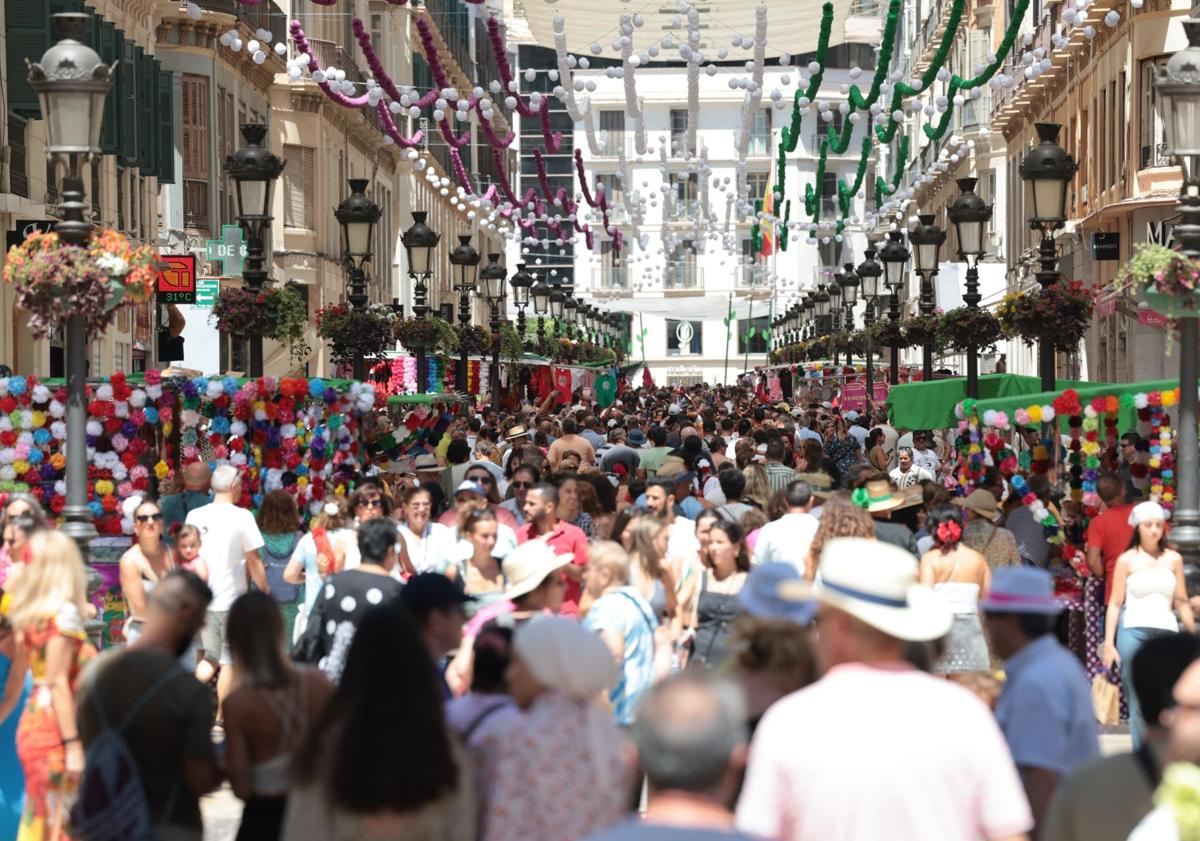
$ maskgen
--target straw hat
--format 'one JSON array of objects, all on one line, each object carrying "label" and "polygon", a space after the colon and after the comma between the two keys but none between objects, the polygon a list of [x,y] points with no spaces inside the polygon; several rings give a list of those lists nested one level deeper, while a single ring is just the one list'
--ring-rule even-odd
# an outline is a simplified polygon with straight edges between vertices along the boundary
[{"label": "straw hat", "polygon": [[833,493],[832,480],[828,474],[823,472],[808,472],[804,473],[797,473],[794,479],[804,481],[809,484],[813,495],[823,498],[826,498]]},{"label": "straw hat", "polygon": [[879,513],[892,511],[918,504],[921,500],[914,500],[896,494],[888,480],[879,479],[867,482],[863,489],[866,493],[867,509],[869,513]]},{"label": "straw hat", "polygon": [[518,424],[509,429],[505,436],[505,441],[512,441],[529,435],[529,433],[525,426]]},{"label": "straw hat", "polygon": [[989,491],[982,489],[977,489],[964,498],[958,498],[954,500],[955,504],[971,511],[989,521],[994,523],[999,520],[1000,514],[995,497]]},{"label": "straw hat", "polygon": [[436,472],[442,469],[434,455],[428,454],[424,454],[417,457],[413,462],[413,470],[420,472]]},{"label": "straw hat", "polygon": [[571,552],[559,555],[543,540],[531,540],[519,546],[508,554],[502,563],[503,574],[510,584],[504,595],[505,599],[511,600],[532,592],[551,574],[572,562],[574,556]]},{"label": "straw hat", "polygon": [[812,598],[844,612],[895,639],[918,642],[937,640],[949,632],[954,616],[946,601],[928,587],[917,583],[917,560],[909,553],[890,544],[863,538],[838,538],[825,545],[819,562],[820,582],[815,584],[804,581],[783,581],[778,588],[779,597],[799,603]]}]

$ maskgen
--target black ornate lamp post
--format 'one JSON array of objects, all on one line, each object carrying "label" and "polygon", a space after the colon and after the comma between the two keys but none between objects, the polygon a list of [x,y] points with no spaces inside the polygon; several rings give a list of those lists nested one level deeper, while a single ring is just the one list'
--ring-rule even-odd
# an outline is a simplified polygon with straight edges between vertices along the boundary
[{"label": "black ornate lamp post", "polygon": [[[1182,23],[1190,45],[1172,56],[1154,81],[1165,119],[1167,145],[1182,167],[1184,177],[1179,206],[1180,223],[1175,226],[1173,234],[1183,254],[1193,260],[1200,259],[1200,12],[1195,11]],[[1200,507],[1198,503],[1197,368],[1198,321],[1194,309],[1188,317],[1180,317],[1180,392],[1175,474],[1178,478],[1178,503],[1172,518],[1171,539],[1182,555],[1190,593],[1194,593],[1200,578]]]},{"label": "black ornate lamp post", "polygon": [[[961,192],[946,212],[955,229],[959,255],[967,264],[963,301],[966,307],[973,310],[978,308],[980,301],[978,263],[985,253],[984,233],[994,210],[974,190],[978,179],[971,177],[956,179]],[[973,342],[967,349],[967,379],[966,392],[968,397],[978,400],[978,347]]]},{"label": "black ornate lamp post", "polygon": [[[910,253],[904,242],[903,234],[897,230],[888,233],[888,240],[879,251],[879,258],[883,262],[885,283],[889,291],[889,319],[895,328],[900,318],[899,290],[903,287],[906,268]],[[892,386],[899,383],[899,345],[893,340],[891,347],[891,368],[890,379]]]},{"label": "black ornate lamp post", "polygon": [[[29,82],[39,97],[42,115],[47,127],[47,156],[56,171],[65,170],[60,193],[58,232],[63,244],[83,248],[91,238],[93,226],[88,219],[81,165],[100,159],[99,141],[105,100],[111,86],[113,68],[105,65],[94,50],[82,42],[91,18],[86,14],[60,13],[51,18],[57,40],[29,70]],[[97,535],[87,498],[88,458],[86,426],[88,418],[86,388],[87,366],[87,345],[86,324],[83,315],[71,314],[66,322],[67,427],[66,502],[62,530],[75,540],[86,560],[90,541]]]},{"label": "black ornate lamp post", "polygon": [[527,264],[518,262],[516,272],[509,282],[513,291],[513,301],[518,310],[517,331],[523,346],[525,339],[526,318],[524,313],[530,302],[530,292],[535,282],[534,277],[527,270]]},{"label": "black ornate lamp post", "polygon": [[490,306],[490,320],[489,325],[492,337],[492,354],[489,385],[492,408],[500,408],[500,346],[501,342],[500,331],[500,310],[505,297],[505,282],[507,278],[505,267],[499,262],[500,254],[491,252],[488,256],[489,262],[480,272],[479,277],[483,284],[484,294]]},{"label": "black ornate lamp post", "polygon": [[[841,304],[842,289],[838,277],[840,273],[835,271],[830,283],[825,287],[830,299],[829,310],[830,334],[835,336],[842,331],[841,317],[842,313]],[[832,353],[834,366],[839,365],[839,351],[835,348]]]},{"label": "black ornate lamp post", "polygon": [[[243,124],[240,129],[247,144],[225,159],[224,170],[234,180],[238,205],[238,222],[245,236],[247,252],[243,274],[246,289],[255,293],[261,290],[269,275],[265,269],[266,255],[266,241],[272,220],[271,212],[271,196],[274,183],[283,170],[285,163],[262,144],[268,131],[264,124]],[[250,337],[250,377],[258,377],[263,375],[263,351],[262,336]]]},{"label": "black ornate lamp post", "polygon": [[874,401],[874,356],[870,341],[869,330],[875,322],[875,311],[879,294],[880,278],[884,270],[875,259],[875,249],[867,249],[864,253],[864,261],[856,268],[856,273],[861,282],[863,294],[865,299],[864,326],[868,330],[865,345],[866,367],[866,384],[868,399]]},{"label": "black ornate lamp post", "polygon": [[[1053,123],[1037,123],[1036,128],[1040,142],[1028,152],[1020,164],[1020,175],[1026,186],[1026,202],[1032,213],[1028,220],[1031,229],[1040,232],[1039,257],[1040,268],[1035,277],[1044,289],[1058,282],[1057,256],[1053,232],[1065,225],[1066,203],[1069,185],[1078,168],[1073,158],[1056,142],[1061,126]],[[1043,391],[1053,391],[1056,384],[1056,343],[1051,337],[1041,341],[1039,364]]]},{"label": "black ornate lamp post", "polygon": [[[936,223],[936,216],[929,214],[919,215],[919,223],[909,234],[910,244],[915,247],[915,269],[920,278],[919,312],[923,315],[933,315],[935,308],[933,278],[937,275],[940,249],[946,238],[946,233]],[[930,382],[933,376],[933,348],[927,343],[923,349],[923,381]]]},{"label": "black ornate lamp post", "polygon": [[[459,245],[452,250],[449,257],[453,273],[453,289],[459,293],[458,320],[464,336],[471,323],[470,296],[476,289],[476,275],[481,258],[479,253],[470,245],[471,235],[459,235]],[[460,351],[456,377],[459,393],[468,393],[467,385],[468,371],[468,350],[466,341],[460,339]]]},{"label": "black ornate lamp post", "polygon": [[543,343],[545,336],[544,317],[549,311],[549,302],[552,291],[550,286],[545,282],[544,278],[539,278],[530,291],[534,312],[538,316],[537,337],[539,345]]},{"label": "black ornate lamp post", "polygon": [[[859,287],[859,281],[853,263],[844,263],[842,272],[836,277],[841,290],[841,298],[843,306],[843,329],[848,333],[854,330],[854,316],[853,311],[858,299]],[[853,355],[852,351],[847,350],[847,364],[851,364]]]},{"label": "black ornate lamp post", "polygon": [[575,326],[579,305],[578,301],[573,294],[567,293],[563,306],[563,319],[565,326],[567,337],[575,339]]},{"label": "black ornate lamp post", "polygon": [[[433,254],[440,241],[440,234],[432,230],[426,223],[427,214],[424,210],[412,212],[413,225],[402,235],[402,243],[405,248],[408,260],[408,272],[413,281],[413,317],[419,321],[425,317],[427,310],[427,284],[432,274]],[[418,393],[425,393],[427,389],[428,375],[426,359],[426,349],[423,343],[414,348],[417,366]]]},{"label": "black ornate lamp post", "polygon": [[[350,278],[348,300],[354,310],[365,311],[368,301],[366,285],[365,263],[371,258],[371,247],[375,226],[381,216],[382,212],[378,205],[365,194],[368,179],[349,179],[351,194],[341,202],[335,211],[335,217],[341,227],[343,236],[342,251],[343,260],[349,268]],[[366,360],[359,355],[353,361],[355,381],[366,380]]]},{"label": "black ornate lamp post", "polygon": [[554,338],[560,337],[560,326],[563,316],[565,308],[566,296],[564,292],[560,281],[555,280],[551,288],[552,290],[548,299],[549,305],[549,313],[551,317],[553,325],[553,332]]}]

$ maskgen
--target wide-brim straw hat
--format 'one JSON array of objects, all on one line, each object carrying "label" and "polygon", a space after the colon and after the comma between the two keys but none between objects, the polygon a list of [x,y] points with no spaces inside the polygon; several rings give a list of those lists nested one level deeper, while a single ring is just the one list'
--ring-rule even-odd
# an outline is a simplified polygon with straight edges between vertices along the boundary
[{"label": "wide-brim straw hat", "polygon": [[995,498],[989,491],[982,489],[977,489],[964,498],[958,498],[954,500],[954,504],[973,512],[994,523],[999,520],[1001,515]]},{"label": "wide-brim straw hat", "polygon": [[572,562],[574,557],[572,553],[556,554],[544,539],[535,539],[522,544],[508,554],[502,563],[503,573],[510,585],[504,594],[504,599],[511,600],[532,592],[549,576]]},{"label": "wide-brim straw hat", "polygon": [[867,495],[867,512],[872,513],[884,513],[912,506],[921,503],[921,499],[913,499],[907,496],[898,494],[892,487],[890,482],[883,480],[869,481],[864,487]]}]

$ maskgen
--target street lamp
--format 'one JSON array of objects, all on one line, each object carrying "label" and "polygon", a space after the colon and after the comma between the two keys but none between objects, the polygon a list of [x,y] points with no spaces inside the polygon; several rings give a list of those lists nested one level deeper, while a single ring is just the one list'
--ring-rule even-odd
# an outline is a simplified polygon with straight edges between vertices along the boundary
[{"label": "street lamp", "polygon": [[[1184,175],[1180,201],[1180,221],[1172,232],[1183,254],[1193,261],[1200,258],[1200,106],[1200,12],[1195,11],[1182,23],[1190,45],[1175,53],[1154,80],[1163,112],[1168,148],[1180,163]],[[1189,593],[1194,593],[1200,577],[1200,508],[1198,504],[1197,381],[1197,349],[1198,337],[1197,312],[1193,308],[1180,318],[1180,395],[1175,474],[1178,478],[1178,504],[1172,518],[1171,538],[1182,554]]]},{"label": "street lamp", "polygon": [[560,334],[560,324],[564,312],[566,297],[562,288],[561,283],[556,280],[552,286],[552,290],[549,297],[549,311],[553,324],[553,333],[555,338],[558,338]]},{"label": "street lamp", "polygon": [[[234,180],[238,209],[238,222],[245,236],[247,253],[243,275],[245,286],[252,293],[259,293],[268,277],[265,265],[266,238],[270,230],[272,186],[284,169],[285,162],[263,145],[267,132],[266,125],[254,123],[240,126],[246,145],[224,160],[224,171]],[[263,375],[263,345],[261,336],[250,337],[250,353],[249,376],[258,377]]]},{"label": "street lamp", "polygon": [[505,297],[505,282],[507,278],[505,267],[499,263],[500,254],[491,252],[488,256],[489,262],[480,272],[479,276],[483,283],[484,294],[490,306],[490,328],[492,336],[492,356],[490,374],[490,398],[493,409],[498,409],[501,403],[500,394],[500,347],[501,343],[500,328],[500,309]]},{"label": "street lamp", "polygon": [[453,275],[453,289],[459,293],[458,319],[461,330],[458,365],[456,378],[459,392],[464,394],[469,393],[467,387],[468,369],[468,349],[465,337],[471,322],[470,303],[469,295],[476,290],[476,275],[481,258],[479,253],[470,244],[471,236],[467,234],[458,236],[459,245],[452,250],[449,256]]},{"label": "street lamp", "polygon": [[513,301],[518,310],[517,331],[524,346],[526,321],[525,311],[530,302],[530,291],[536,279],[527,271],[527,263],[517,263],[517,271],[509,282],[513,291]]},{"label": "street lamp", "polygon": [[[413,282],[413,317],[418,320],[424,319],[426,312],[427,283],[432,273],[432,256],[440,241],[440,234],[432,230],[426,223],[427,213],[423,211],[415,211],[411,213],[413,224],[402,236],[401,241],[406,251],[409,275]],[[422,342],[409,350],[415,350],[418,384],[418,393],[426,393],[428,377],[425,346]]]},{"label": "street lamp", "polygon": [[[903,234],[897,230],[888,233],[888,240],[879,251],[879,258],[883,262],[885,283],[889,291],[889,319],[895,328],[900,318],[899,290],[903,287],[906,267],[910,253],[903,240]],[[891,347],[891,366],[890,379],[892,386],[899,383],[899,345],[893,340]]]},{"label": "street lamp", "polygon": [[[980,302],[978,265],[985,252],[984,235],[986,227],[992,216],[993,210],[974,190],[978,179],[971,177],[956,179],[961,193],[947,210],[948,217],[955,228],[959,255],[967,264],[963,302],[968,309],[977,309]],[[969,398],[978,399],[978,347],[973,343],[967,348],[967,382],[966,393]]]},{"label": "street lamp", "polygon": [[[843,329],[848,333],[854,330],[854,315],[853,311],[858,299],[859,281],[853,263],[843,263],[843,272],[837,276],[837,281],[841,289],[841,298],[843,305]],[[852,351],[847,350],[847,365],[852,362]]]},{"label": "street lamp", "polygon": [[863,262],[857,267],[856,273],[861,282],[865,301],[864,324],[866,331],[865,353],[866,359],[866,388],[869,401],[874,399],[874,368],[873,351],[870,340],[870,330],[875,320],[875,310],[880,290],[880,278],[883,273],[883,268],[875,258],[875,249],[865,249]]},{"label": "street lamp", "polygon": [[578,312],[579,302],[572,294],[568,294],[565,299],[563,306],[563,317],[568,337],[573,339],[575,336],[574,324],[575,325]]},{"label": "street lamp", "polygon": [[[933,278],[938,272],[939,255],[940,249],[946,238],[946,233],[936,223],[936,217],[931,214],[923,214],[918,217],[919,224],[909,233],[910,244],[916,248],[916,270],[920,278],[919,312],[923,315],[933,315],[935,307]],[[923,349],[923,373],[924,381],[928,382],[932,380],[933,372],[933,348],[927,342]]]},{"label": "street lamp", "polygon": [[[100,159],[99,139],[105,98],[111,86],[113,68],[103,64],[98,53],[82,42],[91,18],[86,14],[61,13],[50,16],[57,40],[29,70],[29,83],[38,95],[47,130],[47,157],[53,162],[55,174],[65,166],[60,194],[58,234],[64,244],[81,248],[87,245],[94,227],[87,219],[87,205],[80,166]],[[77,542],[85,560],[90,542],[97,534],[88,505],[87,392],[87,337],[84,316],[71,313],[66,322],[67,427],[66,502],[62,530]]]},{"label": "street lamp", "polygon": [[[1060,125],[1051,123],[1037,123],[1036,128],[1040,142],[1026,154],[1019,167],[1020,176],[1026,185],[1026,202],[1033,212],[1028,220],[1031,229],[1040,231],[1039,256],[1040,269],[1035,276],[1042,288],[1048,288],[1058,281],[1057,257],[1053,231],[1065,225],[1067,189],[1078,168],[1076,162],[1057,142]],[[1039,365],[1043,391],[1055,390],[1056,376],[1055,352],[1057,342],[1048,337],[1041,341]]]},{"label": "street lamp", "polygon": [[549,311],[549,301],[552,291],[550,286],[546,283],[544,278],[539,278],[530,291],[533,303],[534,314],[538,316],[537,337],[540,345],[545,338],[544,317]]},{"label": "street lamp", "polygon": [[[365,311],[368,300],[364,265],[371,258],[371,245],[375,226],[383,213],[375,202],[364,193],[368,183],[368,179],[349,179],[350,195],[343,200],[335,210],[335,217],[341,227],[343,236],[343,260],[349,266],[350,278],[348,300],[354,310]],[[366,360],[360,355],[353,360],[355,381],[366,380]]]}]

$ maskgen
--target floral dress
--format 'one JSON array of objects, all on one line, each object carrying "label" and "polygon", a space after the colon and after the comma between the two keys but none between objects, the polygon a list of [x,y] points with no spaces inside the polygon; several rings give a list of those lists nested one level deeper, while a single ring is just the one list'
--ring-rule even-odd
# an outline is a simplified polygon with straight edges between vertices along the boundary
[{"label": "floral dress", "polygon": [[82,666],[96,653],[87,638],[79,611],[72,603],[63,604],[57,616],[44,618],[25,631],[23,641],[33,679],[33,689],[17,728],[17,753],[25,773],[26,800],[17,841],[70,840],[65,830],[70,802],[76,792],[73,785],[65,779],[65,749],[51,699],[51,689],[47,681],[46,649],[53,638],[62,637],[77,641],[80,646],[68,679],[73,692]]},{"label": "floral dress", "polygon": [[833,461],[842,477],[846,476],[852,466],[859,462],[860,447],[857,440],[852,435],[844,439],[835,436],[825,444],[825,451],[829,459]]}]

